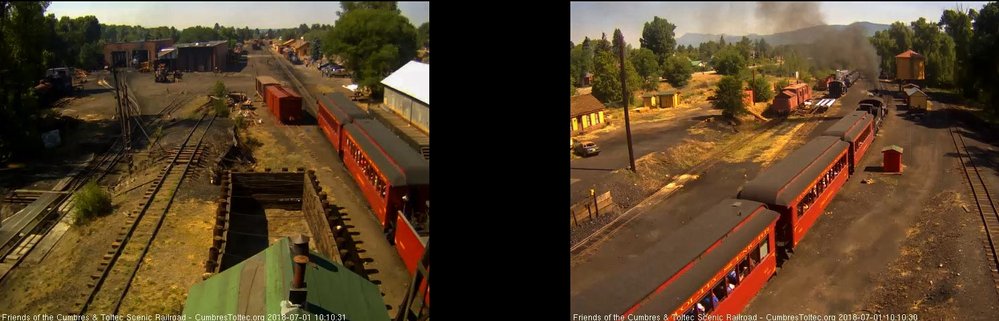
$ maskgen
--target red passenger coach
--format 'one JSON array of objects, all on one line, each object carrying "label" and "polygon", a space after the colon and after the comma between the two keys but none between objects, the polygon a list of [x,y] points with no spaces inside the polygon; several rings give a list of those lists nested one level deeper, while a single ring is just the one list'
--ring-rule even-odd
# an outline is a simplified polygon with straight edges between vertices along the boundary
[{"label": "red passenger coach", "polygon": [[404,211],[406,215],[419,216],[427,212],[429,197],[429,163],[420,154],[378,121],[371,119],[355,119],[352,123],[343,125],[345,134],[343,162],[360,188],[375,214],[386,230],[395,225],[397,211]]},{"label": "red passenger coach", "polygon": [[866,152],[874,139],[874,128],[872,115],[864,111],[855,111],[845,116],[830,127],[822,135],[836,137],[850,144],[849,153],[849,170],[851,174],[854,173],[856,167],[860,160]]},{"label": "red passenger coach", "polygon": [[350,123],[355,119],[366,119],[371,117],[367,113],[362,110],[351,100],[341,93],[331,93],[322,95],[317,98],[318,114],[318,122],[319,126],[341,159],[343,155],[343,150],[342,146],[344,141],[343,126]]},{"label": "red passenger coach", "polygon": [[755,178],[747,183],[739,195],[740,199],[751,200],[766,203],[771,210],[779,212],[781,216],[777,226],[777,245],[789,253],[804,236],[820,215],[838,190],[849,176],[847,169],[849,144],[836,137],[820,136],[799,148],[779,162],[764,170]]},{"label": "red passenger coach", "polygon": [[728,199],[717,204],[685,225],[671,231],[657,245],[654,250],[646,251],[636,258],[630,258],[623,263],[636,267],[633,272],[608,274],[604,277],[573,289],[571,304],[571,313],[586,315],[622,314],[624,320],[629,315],[670,315],[670,321],[691,317],[697,321],[699,315],[738,314],[776,271],[776,256],[773,251],[775,244],[775,228],[779,214],[766,208],[764,204],[746,200]]}]

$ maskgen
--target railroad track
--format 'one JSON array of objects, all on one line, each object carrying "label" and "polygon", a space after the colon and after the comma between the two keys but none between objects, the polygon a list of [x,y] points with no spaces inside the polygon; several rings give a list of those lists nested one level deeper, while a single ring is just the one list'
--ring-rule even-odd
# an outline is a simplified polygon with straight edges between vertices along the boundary
[{"label": "railroad track", "polygon": [[999,265],[999,249],[997,249],[997,242],[999,242],[999,213],[989,191],[988,185],[979,170],[975,160],[968,151],[966,143],[961,132],[951,127],[950,132],[959,156],[966,177],[978,210],[985,228],[986,239],[984,247],[988,257],[989,267],[998,293],[999,291],[999,270],[996,269]]},{"label": "railroad track", "polygon": [[104,255],[97,270],[90,276],[92,280],[87,286],[89,291],[81,296],[80,301],[75,306],[81,315],[85,313],[112,313],[117,314],[143,259],[162,225],[179,187],[188,173],[196,154],[188,151],[199,149],[208,130],[216,119],[213,115],[206,125],[204,120],[209,116],[205,112],[190,132],[174,155],[158,176],[158,180],[149,187],[139,209],[129,213],[126,219],[126,225],[121,228],[116,239]]}]

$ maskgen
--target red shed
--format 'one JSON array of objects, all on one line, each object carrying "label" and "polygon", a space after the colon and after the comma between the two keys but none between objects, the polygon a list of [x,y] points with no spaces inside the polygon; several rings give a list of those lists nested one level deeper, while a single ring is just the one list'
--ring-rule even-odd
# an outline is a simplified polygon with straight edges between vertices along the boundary
[{"label": "red shed", "polygon": [[896,145],[892,145],[886,147],[882,149],[883,157],[883,170],[887,172],[902,173],[902,163],[901,159],[903,151],[903,148]]},{"label": "red shed", "polygon": [[743,99],[744,103],[747,107],[753,105],[753,91],[750,89],[745,89],[744,91],[744,95]]},{"label": "red shed", "polygon": [[293,123],[302,119],[302,99],[300,95],[288,88],[276,85],[266,87],[267,95],[266,102],[273,115],[283,123]]}]

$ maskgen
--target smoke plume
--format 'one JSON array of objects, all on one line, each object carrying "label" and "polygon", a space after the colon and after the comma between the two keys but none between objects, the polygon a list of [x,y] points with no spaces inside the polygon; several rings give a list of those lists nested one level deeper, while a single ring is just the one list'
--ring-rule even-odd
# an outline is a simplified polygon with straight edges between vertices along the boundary
[{"label": "smoke plume", "polygon": [[769,27],[770,33],[776,33],[795,30],[818,25],[825,25],[824,19],[817,3],[811,2],[760,2],[757,6],[756,14],[761,24]]},{"label": "smoke plume", "polygon": [[[876,51],[867,38],[863,29],[860,25],[852,24],[844,28],[826,26],[824,16],[817,3],[805,2],[786,3],[768,2],[760,2],[757,7],[756,14],[763,24],[770,26],[773,32],[791,31],[809,27],[820,26],[824,27],[809,29],[804,42],[810,44],[804,47],[803,54],[812,59],[812,65],[821,69],[842,69],[859,70],[869,79],[876,79],[879,71],[879,60]],[[826,75],[813,75],[818,78]]]}]

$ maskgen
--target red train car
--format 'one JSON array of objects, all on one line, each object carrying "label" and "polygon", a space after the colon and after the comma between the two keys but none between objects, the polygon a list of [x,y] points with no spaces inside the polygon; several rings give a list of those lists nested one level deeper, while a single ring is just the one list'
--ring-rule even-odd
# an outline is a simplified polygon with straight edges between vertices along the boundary
[{"label": "red train car", "polygon": [[277,85],[267,86],[265,90],[267,95],[266,102],[273,115],[283,123],[294,123],[302,119],[302,99],[300,95],[289,88]]},{"label": "red train car", "polygon": [[343,126],[350,123],[355,119],[367,119],[371,117],[346,96],[341,93],[330,93],[322,95],[317,98],[318,114],[318,122],[319,126],[340,157],[343,158],[343,150],[342,146],[344,141]]},{"label": "red train car", "polygon": [[417,265],[422,257],[426,247],[426,238],[420,234],[423,229],[418,230],[404,215],[397,215],[396,222],[397,229],[395,230],[394,242],[396,249],[411,275],[416,272]]},{"label": "red train car", "polygon": [[798,83],[794,84],[791,84],[781,90],[789,90],[795,92],[796,104],[798,106],[802,106],[807,100],[811,99],[812,93],[811,88],[805,83]]},{"label": "red train car", "polygon": [[701,315],[721,315],[739,313],[776,271],[775,232],[779,214],[766,208],[765,204],[745,200],[729,199],[718,203],[682,227],[670,230],[653,251],[649,251],[636,258],[630,258],[622,263],[640,268],[633,273],[615,273],[574,288],[570,304],[572,313],[584,315],[621,313],[623,321],[629,315],[669,315],[672,320]]},{"label": "red train car", "polygon": [[791,90],[783,90],[777,94],[774,99],[773,104],[774,111],[782,115],[787,115],[795,111],[798,107],[798,99],[795,91]]},{"label": "red train car", "polygon": [[849,144],[836,137],[821,136],[812,140],[762,172],[754,179],[746,183],[738,198],[765,203],[770,209],[781,213],[777,226],[777,245],[788,255],[816,221],[830,201],[849,176],[847,169],[849,165],[848,156]]},{"label": "red train car", "polygon": [[378,121],[371,119],[355,119],[353,123],[345,124],[343,130],[346,134],[343,149],[343,162],[364,195],[384,229],[389,230],[395,226],[397,213],[402,211],[411,217],[420,217],[427,212],[429,204],[429,162],[420,154]]},{"label": "red train car", "polygon": [[262,96],[260,97],[266,99],[265,94],[266,96],[266,87],[274,85],[281,85],[278,81],[272,77],[268,76],[257,76],[256,79],[255,87],[257,95]]},{"label": "red train car", "polygon": [[873,117],[868,113],[864,111],[854,111],[842,118],[827,129],[822,135],[836,137],[850,144],[848,156],[849,164],[849,173],[853,174],[857,165],[868,149],[874,138],[874,126]]}]

